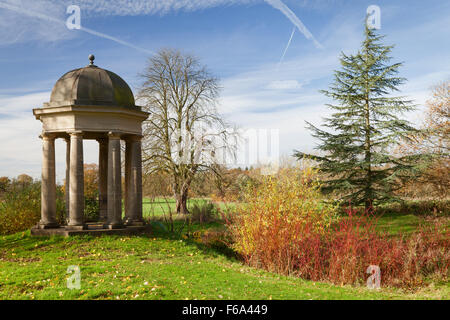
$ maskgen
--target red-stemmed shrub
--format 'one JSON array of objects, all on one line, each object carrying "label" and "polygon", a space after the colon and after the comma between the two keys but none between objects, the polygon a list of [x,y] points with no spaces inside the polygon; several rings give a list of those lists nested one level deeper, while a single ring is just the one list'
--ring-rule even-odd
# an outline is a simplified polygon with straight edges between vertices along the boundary
[{"label": "red-stemmed shrub", "polygon": [[[369,275],[365,272],[369,266],[374,265],[381,269],[381,286],[405,286],[409,287],[421,285],[426,278],[444,280],[448,278],[450,259],[450,233],[443,225],[424,226],[411,235],[393,235],[376,229],[377,219],[372,210],[359,213],[349,206],[346,210],[346,216],[328,225],[331,215],[318,219],[323,208],[318,204],[314,190],[304,190],[313,187],[310,183],[292,184],[290,190],[282,191],[283,183],[274,182],[275,177],[260,186],[261,190],[250,190],[247,198],[251,204],[237,206],[235,214],[225,216],[234,242],[233,246],[247,264],[282,274],[294,275],[316,281],[328,281],[338,284],[364,285]],[[288,205],[289,195],[305,194],[295,205]],[[259,191],[272,192],[264,197]],[[330,213],[329,208],[322,212]],[[302,200],[308,204],[302,206]],[[291,189],[299,187],[297,191]]]}]

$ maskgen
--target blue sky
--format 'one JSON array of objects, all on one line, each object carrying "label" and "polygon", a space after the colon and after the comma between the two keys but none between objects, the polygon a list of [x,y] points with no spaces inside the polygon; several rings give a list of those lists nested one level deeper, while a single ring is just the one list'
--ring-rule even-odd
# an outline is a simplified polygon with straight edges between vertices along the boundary
[{"label": "blue sky", "polygon": [[[136,93],[140,83],[139,73],[152,53],[163,47],[173,47],[198,56],[221,81],[222,91],[219,109],[228,121],[244,128],[279,130],[280,155],[290,155],[293,148],[311,152],[316,143],[305,128],[305,120],[318,124],[329,112],[324,105],[328,100],[317,91],[326,88],[332,80],[333,70],[339,68],[339,52],[356,53],[361,41],[366,10],[369,5],[378,5],[381,10],[381,33],[386,35],[385,43],[397,45],[393,52],[394,61],[405,62],[400,74],[409,80],[400,93],[414,99],[419,106],[419,111],[407,115],[409,120],[419,123],[421,108],[428,97],[430,87],[440,81],[449,79],[450,2],[443,1],[285,0],[156,0],[136,1],[114,0],[106,1],[0,0],[0,172],[0,176],[15,176],[23,172],[39,178],[41,161],[40,122],[35,120],[31,110],[48,101],[53,84],[65,72],[88,64],[87,55],[95,53],[96,65],[115,72],[127,81]],[[67,29],[64,23],[69,15],[66,11],[68,5],[78,5],[81,9],[81,26],[88,31]],[[57,141],[57,177],[61,182],[64,172],[64,142]],[[95,142],[85,142],[85,163],[96,162],[98,153]],[[286,47],[294,29],[294,34],[287,51]],[[303,33],[298,21],[308,29]],[[103,35],[120,40],[107,39]],[[284,60],[279,62],[285,50]]]}]

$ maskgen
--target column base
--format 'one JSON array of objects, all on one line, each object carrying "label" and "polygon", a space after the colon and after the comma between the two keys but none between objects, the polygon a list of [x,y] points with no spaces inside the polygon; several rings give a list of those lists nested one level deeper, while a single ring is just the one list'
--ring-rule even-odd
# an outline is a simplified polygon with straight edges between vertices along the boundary
[{"label": "column base", "polygon": [[122,229],[124,227],[123,223],[105,223],[103,226],[104,229]]},{"label": "column base", "polygon": [[48,229],[59,228],[59,224],[57,222],[43,223],[39,222],[36,227],[39,229]]},{"label": "column base", "polygon": [[99,217],[98,221],[96,221],[100,224],[106,224],[107,220],[107,217]]},{"label": "column base", "polygon": [[128,220],[123,223],[127,226],[144,226],[145,224],[145,222],[141,220]]},{"label": "column base", "polygon": [[66,229],[69,230],[88,230],[87,225],[70,225],[66,226]]}]

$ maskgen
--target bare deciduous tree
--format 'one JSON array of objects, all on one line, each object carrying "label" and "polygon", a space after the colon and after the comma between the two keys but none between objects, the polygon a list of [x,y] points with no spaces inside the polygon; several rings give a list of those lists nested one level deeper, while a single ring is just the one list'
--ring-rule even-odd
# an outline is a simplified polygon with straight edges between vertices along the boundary
[{"label": "bare deciduous tree", "polygon": [[440,198],[447,198],[450,185],[450,99],[450,81],[446,80],[432,87],[431,98],[427,101],[421,129],[417,134],[412,136],[401,145],[397,151],[404,154],[426,154],[431,155],[423,165],[424,169],[420,176],[405,186],[404,191],[412,191],[407,193],[419,192],[428,196],[437,196]]},{"label": "bare deciduous tree", "polygon": [[189,188],[195,175],[202,170],[213,170],[217,161],[217,155],[231,150],[227,141],[230,132],[216,108],[219,91],[218,79],[212,76],[205,67],[201,65],[198,59],[190,55],[183,54],[179,51],[170,49],[163,49],[149,59],[148,64],[142,76],[143,84],[139,91],[138,100],[150,114],[148,120],[144,122],[143,135],[143,167],[147,174],[164,173],[170,177],[178,213],[187,213],[187,201]]}]

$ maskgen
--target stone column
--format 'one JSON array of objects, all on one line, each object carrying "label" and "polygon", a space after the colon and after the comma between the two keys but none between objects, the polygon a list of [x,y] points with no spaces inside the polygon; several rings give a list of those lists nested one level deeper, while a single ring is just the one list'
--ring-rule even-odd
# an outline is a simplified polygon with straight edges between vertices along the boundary
[{"label": "stone column", "polygon": [[41,219],[39,223],[39,228],[43,229],[50,228],[54,228],[59,226],[56,220],[56,184],[55,161],[55,137],[51,135],[43,133],[41,136],[43,143],[43,151],[41,197]]},{"label": "stone column", "polygon": [[65,138],[66,144],[66,159],[65,186],[65,213],[66,215],[65,220],[67,224],[69,220],[70,194],[70,136],[69,138]]},{"label": "stone column", "polygon": [[108,195],[107,204],[107,220],[103,228],[112,229],[123,228],[122,217],[122,206],[121,183],[121,160],[120,139],[120,135],[111,132],[109,133],[108,156],[108,176],[107,197]]},{"label": "stone column", "polygon": [[80,230],[85,229],[84,218],[84,179],[83,156],[83,133],[80,131],[75,131],[70,133],[70,173],[69,198],[70,202],[69,211],[69,219],[68,228]]},{"label": "stone column", "polygon": [[126,218],[127,216],[126,225],[143,225],[142,206],[142,166],[141,143],[141,136],[133,136],[128,142],[126,151],[127,155],[126,159],[129,161],[128,178],[126,181],[127,185],[127,204],[126,211],[127,209]]},{"label": "stone column", "polygon": [[107,195],[108,189],[107,191],[108,181],[108,138],[102,138],[97,140],[99,143],[99,217],[99,222],[107,222],[107,214],[108,210],[107,205]]},{"label": "stone column", "polygon": [[125,170],[124,197],[125,219],[125,224],[128,224],[128,222],[131,218],[130,211],[129,203],[130,205],[130,191],[129,184],[131,168],[131,144],[129,140],[129,139],[126,140],[125,157]]}]

